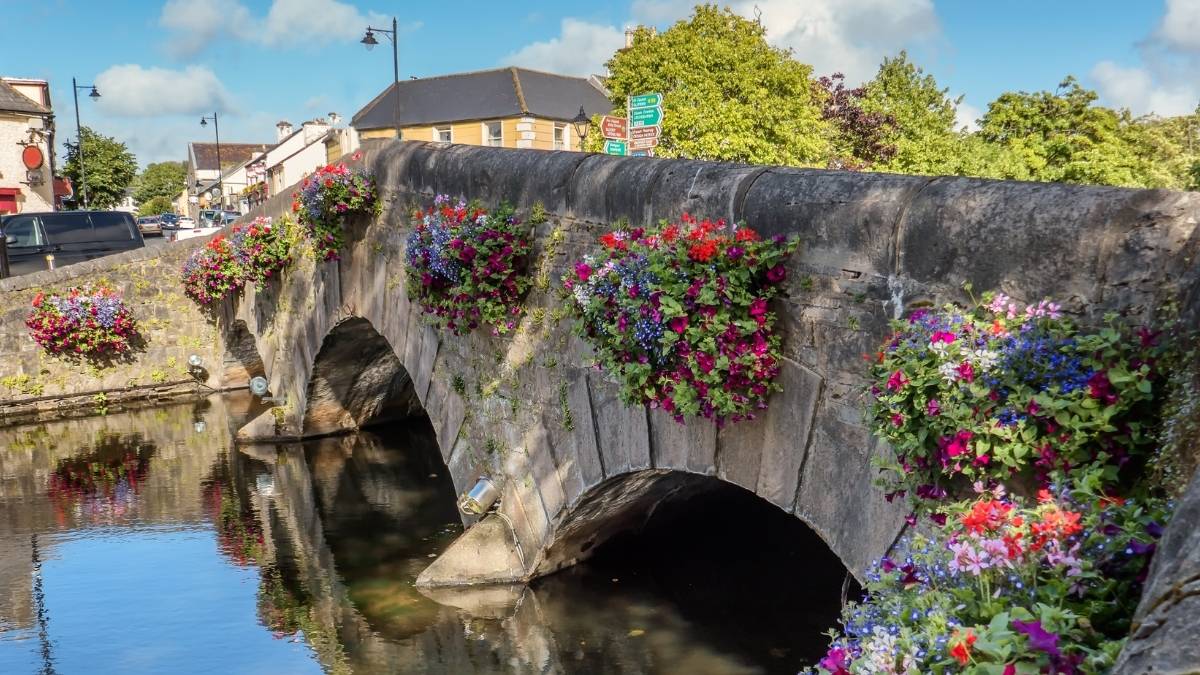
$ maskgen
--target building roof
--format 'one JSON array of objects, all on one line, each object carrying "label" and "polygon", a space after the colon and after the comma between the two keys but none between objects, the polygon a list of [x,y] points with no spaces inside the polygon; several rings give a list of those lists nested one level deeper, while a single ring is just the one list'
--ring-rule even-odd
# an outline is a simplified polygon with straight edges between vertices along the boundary
[{"label": "building roof", "polygon": [[29,98],[4,81],[0,79],[0,110],[4,111],[37,114],[50,114],[49,108]]},{"label": "building roof", "polygon": [[[245,162],[271,148],[275,144],[231,143],[220,143],[221,163],[226,167],[236,166]],[[194,170],[218,170],[217,161],[217,143],[193,142],[189,144],[189,159],[193,164]]]},{"label": "building roof", "polygon": [[541,72],[522,68],[511,67],[501,69],[461,73],[402,81],[389,87],[354,115],[350,125],[360,130],[394,128],[398,95],[400,102],[400,126],[417,126],[460,121],[493,119],[529,115],[547,119],[568,121],[575,117],[582,105],[588,115],[611,112],[612,104],[601,90],[587,79]]}]

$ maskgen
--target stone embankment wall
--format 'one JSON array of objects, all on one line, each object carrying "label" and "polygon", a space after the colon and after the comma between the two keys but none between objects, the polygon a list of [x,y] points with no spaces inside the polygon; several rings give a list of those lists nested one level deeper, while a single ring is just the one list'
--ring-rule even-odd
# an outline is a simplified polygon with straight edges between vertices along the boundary
[{"label": "stone embankment wall", "polygon": [[[1032,302],[1050,296],[1089,322],[1112,310],[1142,320],[1169,305],[1196,307],[1199,194],[939,177],[917,177],[406,143],[368,146],[363,162],[380,181],[385,207],[381,218],[351,223],[348,247],[339,263],[304,261],[279,284],[236,302],[227,310],[238,331],[252,336],[275,395],[287,402],[241,430],[242,440],[270,440],[334,432],[373,421],[402,384],[404,403],[427,411],[458,490],[466,490],[483,474],[501,483],[503,527],[474,528],[424,575],[424,583],[518,580],[570,565],[620,529],[638,526],[663,499],[683,499],[719,479],[739,485],[806,521],[856,574],[889,548],[902,526],[903,512],[873,489],[869,458],[878,448],[862,423],[863,354],[872,353],[888,330],[887,321],[916,306],[966,300],[963,282]],[[803,247],[790,263],[787,294],[776,306],[785,334],[784,390],[761,419],[720,430],[700,421],[678,426],[659,411],[623,407],[603,373],[592,370],[589,347],[572,335],[560,289],[560,276],[616,222],[648,223],[685,213],[745,222],[764,234],[799,234]],[[509,338],[443,336],[424,324],[406,296],[403,252],[411,205],[428,204],[439,192],[492,205],[507,199],[526,215],[540,202],[548,218],[536,226],[535,282],[519,329]],[[384,342],[393,348],[368,370],[352,356],[376,352]],[[279,216],[291,201],[282,197],[258,211]],[[346,373],[326,359],[355,364]],[[496,531],[513,540],[496,548]]]},{"label": "stone embankment wall", "polygon": [[[182,261],[201,242],[194,239],[152,246],[61,268],[0,280],[0,425],[19,419],[116,407],[124,401],[167,398],[207,392],[187,370],[188,355],[200,354],[206,368],[204,383],[214,387],[244,383],[246,378],[233,363],[233,371],[226,373],[224,340],[215,318],[184,296],[179,279]],[[101,364],[46,355],[29,334],[25,321],[36,293],[64,292],[70,287],[90,283],[104,283],[122,293],[138,322],[141,342],[128,357]]]}]

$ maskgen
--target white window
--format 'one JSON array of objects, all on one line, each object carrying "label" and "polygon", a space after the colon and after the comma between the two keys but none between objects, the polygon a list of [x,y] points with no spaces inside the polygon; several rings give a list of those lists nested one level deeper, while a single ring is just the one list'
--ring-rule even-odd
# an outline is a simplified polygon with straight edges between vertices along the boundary
[{"label": "white window", "polygon": [[438,142],[447,143],[452,143],[453,139],[452,128],[447,126],[448,127],[434,127],[434,140]]},{"label": "white window", "polygon": [[503,146],[502,123],[498,121],[493,122],[488,122],[484,123],[484,145],[498,147]]},{"label": "white window", "polygon": [[553,131],[553,150],[568,150],[569,146],[568,125],[565,123],[555,123]]}]

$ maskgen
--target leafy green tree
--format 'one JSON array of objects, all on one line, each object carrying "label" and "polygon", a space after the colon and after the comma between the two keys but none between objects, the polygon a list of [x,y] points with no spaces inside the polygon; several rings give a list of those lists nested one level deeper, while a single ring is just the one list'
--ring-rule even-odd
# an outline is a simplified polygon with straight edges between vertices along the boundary
[{"label": "leafy green tree", "polygon": [[138,177],[134,184],[134,199],[139,203],[147,202],[156,197],[164,197],[170,199],[177,197],[186,185],[187,168],[184,162],[167,161],[149,164]]},{"label": "leafy green tree", "polygon": [[1032,180],[1146,187],[1163,185],[1163,175],[1155,171],[1147,156],[1151,139],[1127,111],[1118,111],[1095,105],[1097,94],[1080,86],[1073,77],[1067,77],[1054,92],[1006,92],[992,102],[982,120],[980,137],[986,141],[1010,150],[1024,166]]},{"label": "leafy green tree", "polygon": [[832,157],[828,160],[828,167],[834,169],[863,170],[885,163],[896,153],[896,145],[889,141],[896,135],[896,120],[892,115],[877,110],[871,111],[864,105],[867,92],[866,87],[846,88],[843,73],[820,77],[816,84],[824,91],[822,110],[822,117],[830,123]]},{"label": "leafy green tree", "polygon": [[812,68],[793,59],[789,51],[769,46],[762,25],[706,3],[696,7],[691,17],[658,34],[645,27],[636,30],[632,48],[619,50],[607,64],[611,74],[607,82],[616,115],[624,116],[626,95],[660,91],[664,96],[664,120],[658,155],[756,163],[798,165],[822,165],[830,154],[826,123],[822,118],[820,96],[811,78]]},{"label": "leafy green tree", "polygon": [[158,215],[164,213],[174,213],[174,204],[170,198],[163,196],[154,196],[138,205],[138,216],[147,216]]},{"label": "leafy green tree", "polygon": [[956,128],[956,110],[962,98],[950,98],[947,89],[939,86],[934,77],[910,61],[906,52],[901,51],[897,57],[884,59],[875,78],[866,84],[865,109],[889,116],[895,121],[888,139],[896,148],[891,158],[877,167],[887,171],[912,174],[951,175],[964,172],[961,154],[965,134]]},{"label": "leafy green tree", "polygon": [[137,165],[134,155],[130,153],[125,144],[98,133],[87,127],[81,127],[81,136],[84,152],[86,186],[81,178],[78,144],[67,144],[66,159],[62,172],[76,188],[76,208],[83,208],[82,197],[85,189],[90,208],[103,209],[113,208],[124,196],[126,190],[137,176]]}]

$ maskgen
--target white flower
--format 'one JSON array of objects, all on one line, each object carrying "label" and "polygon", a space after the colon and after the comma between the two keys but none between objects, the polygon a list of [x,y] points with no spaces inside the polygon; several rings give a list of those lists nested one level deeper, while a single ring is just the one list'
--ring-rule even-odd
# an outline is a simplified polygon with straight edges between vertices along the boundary
[{"label": "white flower", "polygon": [[577,284],[573,289],[573,294],[577,303],[581,307],[586,307],[590,296],[590,286],[583,284]]},{"label": "white flower", "polygon": [[940,357],[940,358],[945,359],[953,345],[953,343],[940,342],[934,342],[930,344],[930,349]]},{"label": "white flower", "polygon": [[960,375],[958,370],[959,364],[952,362],[945,362],[940,365],[938,370],[942,377],[946,380],[947,384],[954,384],[959,379]]},{"label": "white flower", "polygon": [[968,359],[977,370],[985,372],[989,371],[995,367],[999,360],[999,354],[995,351],[983,349],[978,349],[968,354]]}]

